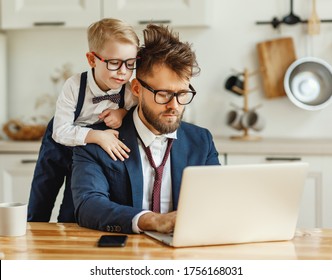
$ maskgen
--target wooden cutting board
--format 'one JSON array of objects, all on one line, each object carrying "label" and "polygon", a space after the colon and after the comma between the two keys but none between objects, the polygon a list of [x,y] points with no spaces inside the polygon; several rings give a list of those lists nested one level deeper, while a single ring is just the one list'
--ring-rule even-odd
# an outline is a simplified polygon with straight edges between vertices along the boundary
[{"label": "wooden cutting board", "polygon": [[257,48],[261,74],[263,81],[263,85],[265,96],[268,98],[273,98],[282,96],[286,95],[283,84],[284,76],[286,71],[290,64],[296,60],[296,55],[294,47],[293,39],[290,37],[284,37],[286,38],[281,38],[262,42],[257,44]]}]

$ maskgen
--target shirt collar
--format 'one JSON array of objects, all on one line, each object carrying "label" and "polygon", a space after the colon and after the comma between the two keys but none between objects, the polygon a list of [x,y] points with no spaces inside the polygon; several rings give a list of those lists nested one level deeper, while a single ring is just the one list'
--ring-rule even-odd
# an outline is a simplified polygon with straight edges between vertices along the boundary
[{"label": "shirt collar", "polygon": [[120,92],[122,87],[121,87],[117,89],[111,89],[106,92],[100,89],[95,80],[94,75],[94,70],[92,67],[88,72],[88,83],[90,88],[93,95],[97,97],[102,96],[106,95],[104,94],[108,94],[110,95],[115,94]]},{"label": "shirt collar", "polygon": [[164,138],[165,140],[169,138],[177,139],[177,131],[175,131],[171,133],[159,135],[156,135],[149,130],[139,117],[138,112],[138,105],[134,110],[133,114],[133,118],[134,124],[139,135],[145,146],[146,147],[150,146],[153,141],[158,137],[159,138]]}]

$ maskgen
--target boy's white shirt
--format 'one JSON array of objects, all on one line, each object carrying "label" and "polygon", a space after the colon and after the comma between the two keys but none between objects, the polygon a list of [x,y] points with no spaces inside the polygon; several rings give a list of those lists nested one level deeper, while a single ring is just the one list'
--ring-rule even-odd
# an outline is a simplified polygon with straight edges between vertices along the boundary
[{"label": "boy's white shirt", "polygon": [[[85,126],[101,122],[99,121],[98,115],[107,109],[118,109],[119,105],[108,100],[104,100],[96,104],[92,104],[92,98],[102,96],[106,94],[114,94],[120,92],[121,88],[107,91],[106,93],[99,88],[94,79],[92,69],[89,69],[87,77],[87,83],[83,107],[79,116],[74,123],[74,116],[78,99],[81,74],[77,74],[69,78],[65,83],[56,103],[56,109],[54,119],[52,136],[55,141],[66,146],[70,146],[85,145],[85,139],[90,129]],[[137,98],[132,94],[131,89],[130,82],[128,82],[125,89],[124,104],[124,109],[128,110],[137,104]]]}]

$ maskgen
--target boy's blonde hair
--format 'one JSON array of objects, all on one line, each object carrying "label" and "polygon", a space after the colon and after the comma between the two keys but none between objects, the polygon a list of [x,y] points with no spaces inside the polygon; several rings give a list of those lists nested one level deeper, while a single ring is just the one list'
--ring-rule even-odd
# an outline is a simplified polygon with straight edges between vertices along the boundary
[{"label": "boy's blonde hair", "polygon": [[111,18],[106,18],[101,20],[90,25],[87,30],[88,38],[89,51],[100,52],[103,48],[105,43],[110,39],[126,43],[134,44],[139,49],[139,39],[137,35],[133,29],[130,25],[120,20]]}]

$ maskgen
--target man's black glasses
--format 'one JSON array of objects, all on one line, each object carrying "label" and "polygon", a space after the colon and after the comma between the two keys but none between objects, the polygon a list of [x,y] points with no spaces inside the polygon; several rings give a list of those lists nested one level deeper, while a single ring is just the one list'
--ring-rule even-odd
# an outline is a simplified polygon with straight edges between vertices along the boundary
[{"label": "man's black glasses", "polygon": [[140,79],[136,78],[144,88],[148,90],[154,94],[154,101],[159,104],[166,104],[170,102],[175,96],[176,98],[178,103],[182,105],[186,105],[190,103],[193,99],[196,94],[196,92],[194,88],[189,84],[189,86],[190,90],[181,90],[177,92],[173,92],[170,90],[163,90],[165,89],[160,90],[156,90],[151,87],[146,83]]}]

